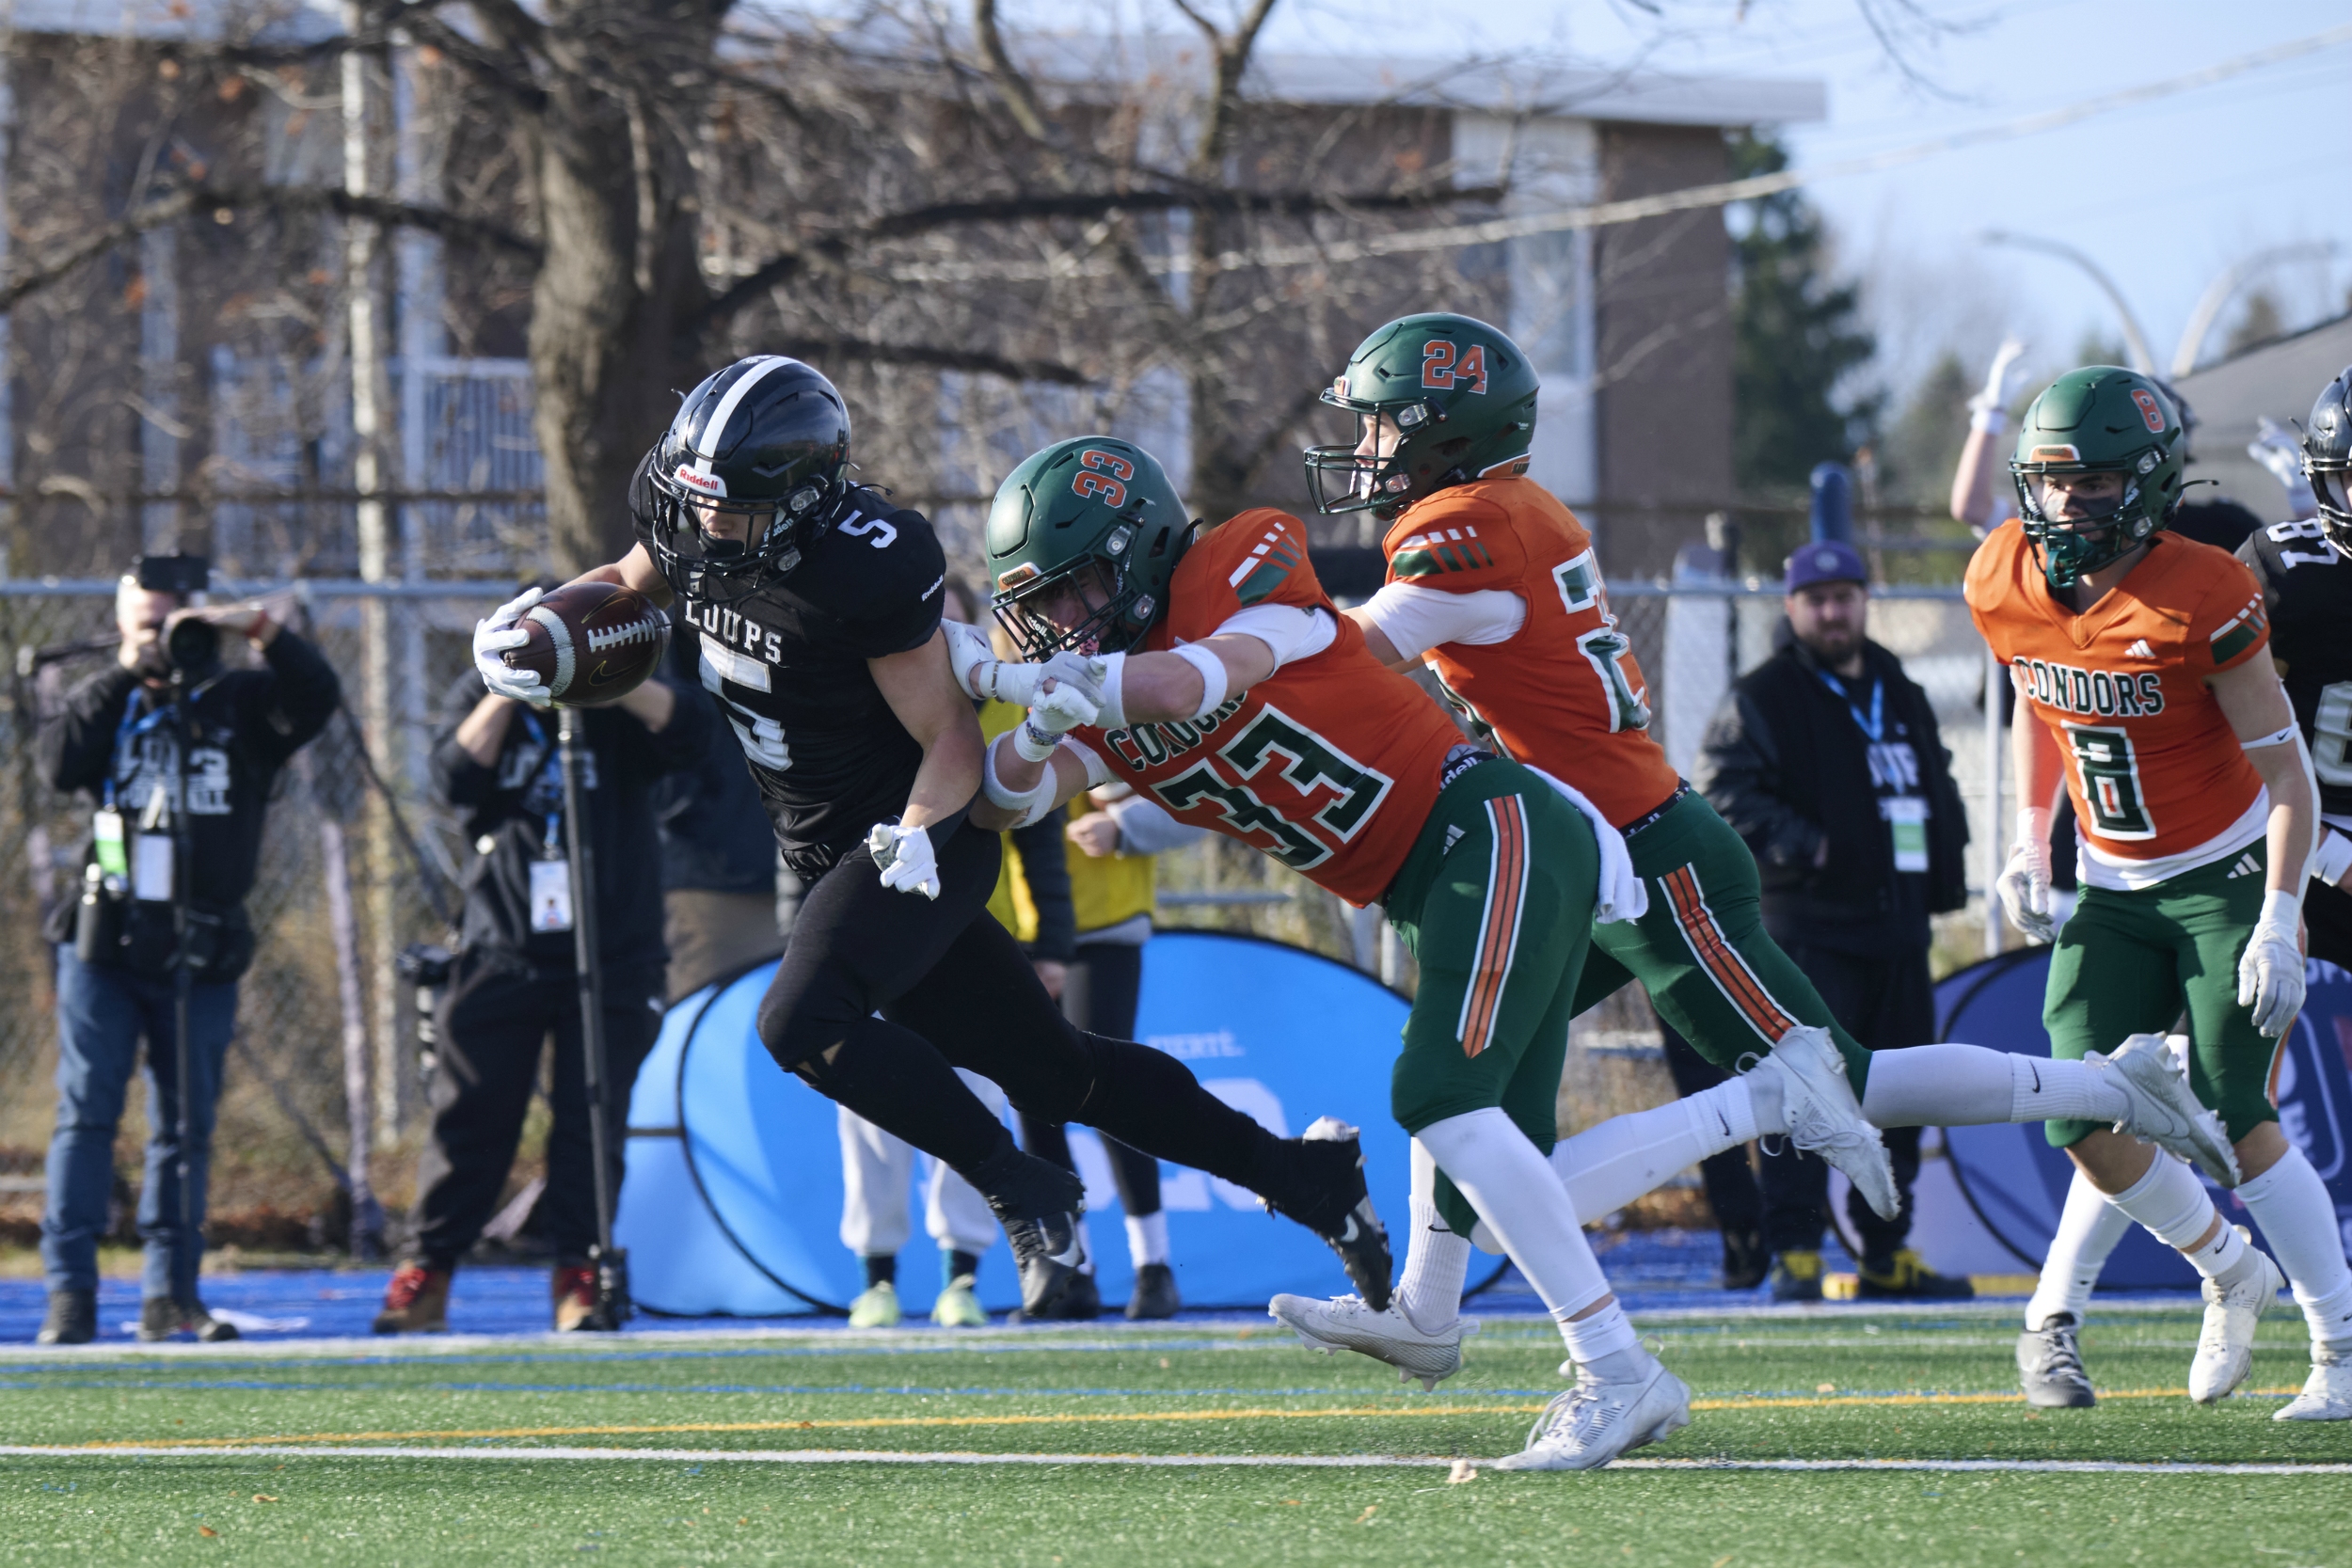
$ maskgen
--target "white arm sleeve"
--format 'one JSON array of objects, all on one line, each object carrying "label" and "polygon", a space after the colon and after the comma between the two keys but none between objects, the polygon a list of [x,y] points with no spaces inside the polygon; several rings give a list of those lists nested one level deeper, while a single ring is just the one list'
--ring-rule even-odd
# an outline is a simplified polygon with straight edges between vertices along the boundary
[{"label": "white arm sleeve", "polygon": [[1120,852],[1136,855],[1154,855],[1184,847],[1207,835],[1207,830],[1179,821],[1156,802],[1139,796],[1130,796],[1104,808],[1119,827]]},{"label": "white arm sleeve", "polygon": [[1388,583],[1363,606],[1369,615],[1404,658],[1416,659],[1430,648],[1448,642],[1477,646],[1502,642],[1517,635],[1525,623],[1528,607],[1517,593],[1497,589],[1456,593],[1405,583]]},{"label": "white arm sleeve", "polygon": [[1059,742],[1059,749],[1073,753],[1085,768],[1085,786],[1089,789],[1098,788],[1112,782],[1107,765],[1100,754],[1081,742],[1064,736]]},{"label": "white arm sleeve", "polygon": [[1337,639],[1337,623],[1329,611],[1279,605],[1262,605],[1239,611],[1217,627],[1214,635],[1248,635],[1263,642],[1273,654],[1277,668],[1310,657],[1329,648]]}]

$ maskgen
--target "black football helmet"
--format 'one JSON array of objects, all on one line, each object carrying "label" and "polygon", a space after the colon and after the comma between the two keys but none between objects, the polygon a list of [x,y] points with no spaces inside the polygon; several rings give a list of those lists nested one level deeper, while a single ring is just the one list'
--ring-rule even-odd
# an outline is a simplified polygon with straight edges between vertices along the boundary
[{"label": "black football helmet", "polygon": [[2338,549],[2352,556],[2352,366],[2347,366],[2319,395],[2311,411],[2302,437],[2303,471],[2312,485],[2324,532]]},{"label": "black football helmet", "polygon": [[850,420],[840,393],[824,375],[796,358],[764,354],[746,357],[712,374],[687,395],[670,427],[643,460],[631,486],[630,503],[666,576],[749,579],[791,572],[806,548],[831,526],[846,490]]}]

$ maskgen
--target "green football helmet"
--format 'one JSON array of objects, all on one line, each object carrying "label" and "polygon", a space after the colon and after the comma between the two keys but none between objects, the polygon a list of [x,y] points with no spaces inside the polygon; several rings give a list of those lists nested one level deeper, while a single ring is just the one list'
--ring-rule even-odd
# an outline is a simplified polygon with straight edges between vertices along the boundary
[{"label": "green football helmet", "polygon": [[[1166,613],[1168,580],[1188,541],[1188,513],[1163,467],[1150,453],[1131,443],[1101,435],[1057,442],[1024,460],[1001,484],[993,500],[984,533],[995,616],[1029,658],[1041,660],[1063,649],[1091,654],[1127,651]],[[1099,601],[1080,623],[1065,628],[1047,616],[1045,606],[1070,590],[1090,591]]]},{"label": "green football helmet", "polygon": [[[2023,417],[2010,467],[2024,531],[2040,550],[2046,578],[2053,589],[2069,589],[2084,575],[2111,564],[2162,529],[2181,501],[2186,452],[2184,423],[2172,400],[2157,383],[2130,370],[2094,365],[2067,372],[2038,396]],[[2062,516],[2049,515],[2049,481],[2054,477],[2111,473],[2121,478],[2121,493]]]},{"label": "green football helmet", "polygon": [[[1319,512],[1332,514],[1370,509],[1386,518],[1439,488],[1486,477],[1526,474],[1540,380],[1517,344],[1500,329],[1464,315],[1439,312],[1403,317],[1376,329],[1356,349],[1343,373],[1320,401],[1357,416],[1357,443],[1310,447],[1304,454],[1309,488]],[[1400,439],[1388,456],[1359,456],[1362,434],[1383,414],[1393,419]]]}]

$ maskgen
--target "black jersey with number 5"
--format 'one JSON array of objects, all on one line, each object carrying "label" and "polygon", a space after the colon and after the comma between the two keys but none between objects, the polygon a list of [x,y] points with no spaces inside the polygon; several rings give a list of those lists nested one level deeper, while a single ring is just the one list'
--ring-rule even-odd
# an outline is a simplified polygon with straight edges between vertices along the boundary
[{"label": "black jersey with number 5", "polygon": [[2324,816],[2352,816],[2352,561],[2327,542],[2318,520],[2282,522],[2257,530],[2236,552],[2261,582],[2271,628],[2271,653],[2310,747],[2320,789]]},{"label": "black jersey with number 5", "polygon": [[673,578],[680,616],[699,633],[700,674],[742,745],[789,867],[805,880],[820,875],[858,843],[874,824],[899,815],[923,757],[920,747],[900,723],[872,678],[866,661],[920,647],[933,637],[940,623],[945,562],[929,520],[912,510],[894,509],[873,490],[856,489],[844,498],[839,520],[804,550],[793,569],[744,592],[720,586],[708,594],[695,578]]}]

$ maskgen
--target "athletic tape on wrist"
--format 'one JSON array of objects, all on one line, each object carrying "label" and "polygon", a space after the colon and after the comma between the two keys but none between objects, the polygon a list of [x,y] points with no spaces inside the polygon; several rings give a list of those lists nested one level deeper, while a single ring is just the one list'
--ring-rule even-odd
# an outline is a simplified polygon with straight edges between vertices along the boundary
[{"label": "athletic tape on wrist", "polygon": [[1122,652],[1097,656],[1104,672],[1100,684],[1103,697],[1098,708],[1096,726],[1105,730],[1124,728],[1128,725],[1123,711],[1123,673],[1127,655]]},{"label": "athletic tape on wrist", "polygon": [[2047,808],[2029,807],[2019,809],[2015,819],[2014,843],[2018,845],[2047,845],[2050,832],[2050,813]]},{"label": "athletic tape on wrist", "polygon": [[1033,716],[1025,719],[1012,733],[1012,743],[1017,753],[1027,761],[1041,763],[1047,760],[1059,744],[1059,735],[1039,729]]},{"label": "athletic tape on wrist", "polygon": [[1224,703],[1227,695],[1228,678],[1226,668],[1215,651],[1197,644],[1189,644],[1174,649],[1176,656],[1192,665],[1201,675],[1204,689],[1201,703],[1191,718],[1195,721],[1206,718]]},{"label": "athletic tape on wrist", "polygon": [[1970,431],[1998,436],[2006,431],[2008,421],[2006,413],[1998,408],[1980,408],[1972,412],[1969,423]]},{"label": "athletic tape on wrist", "polygon": [[2299,888],[2293,891],[2266,891],[2256,927],[2256,937],[2269,935],[2294,944],[2299,927],[2301,895]]},{"label": "athletic tape on wrist", "polygon": [[990,801],[1000,809],[1020,814],[1015,826],[1026,827],[1041,819],[1052,809],[1056,788],[1054,770],[1048,765],[1035,785],[1025,791],[1014,791],[1003,784],[997,770],[997,750],[993,746],[985,752],[983,769],[983,792]]}]

